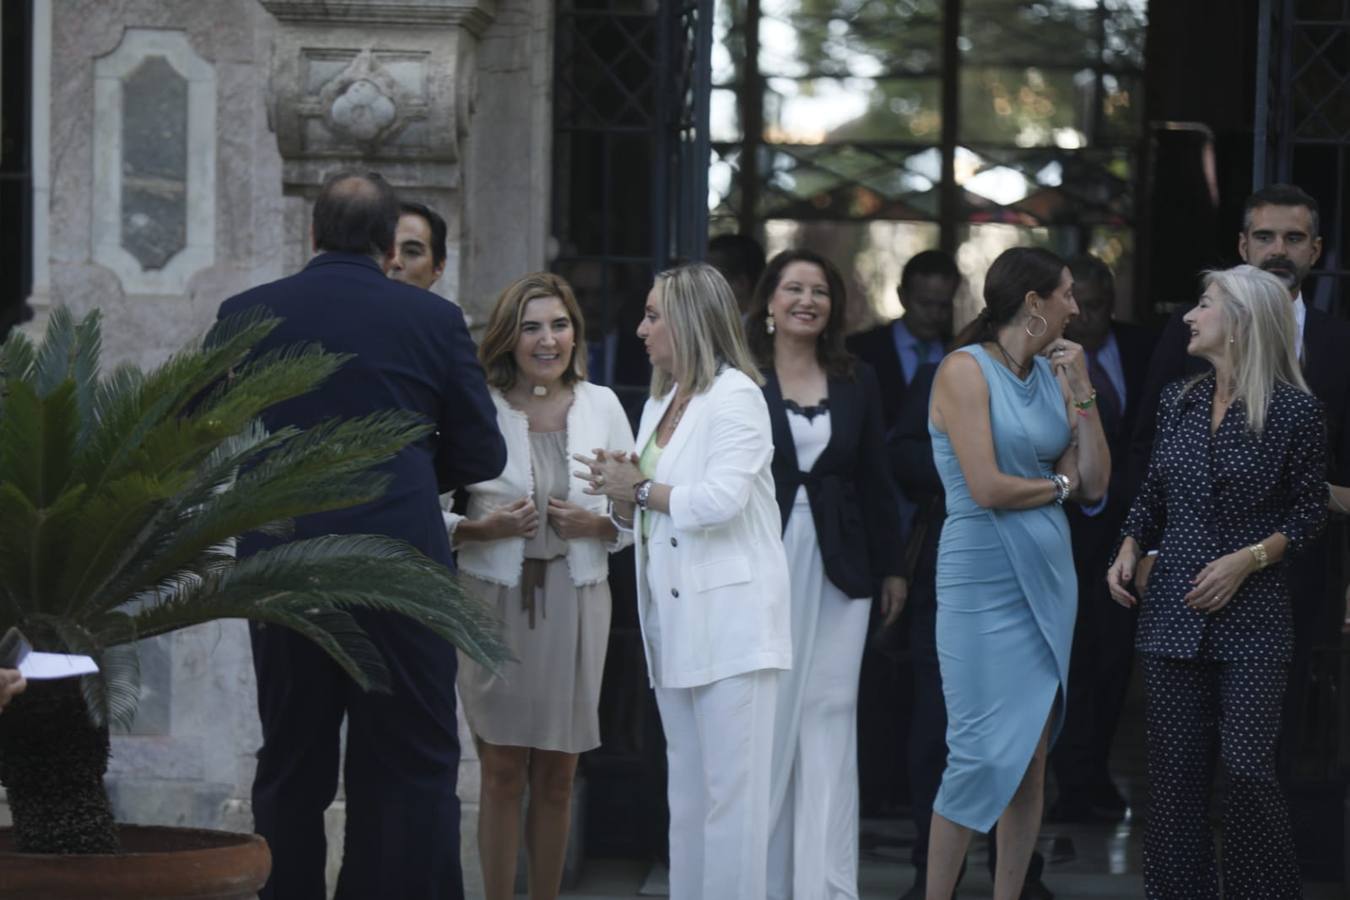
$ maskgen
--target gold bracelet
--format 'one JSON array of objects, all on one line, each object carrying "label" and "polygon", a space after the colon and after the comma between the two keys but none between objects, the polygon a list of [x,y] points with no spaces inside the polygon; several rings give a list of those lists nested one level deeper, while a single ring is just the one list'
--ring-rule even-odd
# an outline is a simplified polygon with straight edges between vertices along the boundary
[{"label": "gold bracelet", "polygon": [[1256,543],[1245,548],[1252,554],[1257,566],[1257,571],[1266,568],[1270,563],[1267,551],[1263,543]]}]

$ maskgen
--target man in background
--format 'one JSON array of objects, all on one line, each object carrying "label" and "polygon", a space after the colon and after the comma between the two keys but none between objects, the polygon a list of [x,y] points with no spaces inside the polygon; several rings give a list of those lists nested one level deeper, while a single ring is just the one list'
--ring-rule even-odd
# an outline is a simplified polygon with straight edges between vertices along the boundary
[{"label": "man in background", "polygon": [[1111,478],[1107,494],[1098,504],[1085,509],[1075,504],[1066,504],[1079,588],[1079,602],[1073,642],[1065,724],[1049,758],[1060,792],[1047,818],[1075,822],[1119,821],[1128,805],[1109,775],[1109,755],[1128,687],[1133,660],[1133,642],[1136,613],[1111,602],[1103,576],[1138,485],[1131,484],[1129,448],[1155,338],[1146,328],[1112,320],[1116,288],[1111,270],[1098,258],[1082,254],[1069,262],[1079,314],[1067,327],[1065,337],[1083,345],[1102,423],[1111,454]]},{"label": "man in background", "polygon": [[887,429],[892,428],[908,387],[914,380],[916,371],[924,364],[940,362],[953,335],[954,298],[960,283],[960,275],[952,255],[938,250],[930,250],[917,253],[904,266],[896,292],[904,313],[893,321],[856,334],[848,340],[848,349],[875,369],[883,394],[882,399]]},{"label": "man in background", "polygon": [[445,270],[447,251],[447,224],[441,216],[424,204],[404,200],[401,204],[401,210],[395,234],[394,252],[388,267],[388,277],[429,291]]}]

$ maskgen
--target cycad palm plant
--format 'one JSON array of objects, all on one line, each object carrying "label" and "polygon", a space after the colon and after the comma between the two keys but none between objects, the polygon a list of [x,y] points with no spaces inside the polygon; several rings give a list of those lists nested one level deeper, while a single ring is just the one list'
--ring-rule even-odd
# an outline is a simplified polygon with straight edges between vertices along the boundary
[{"label": "cycad palm plant", "polygon": [[35,683],[0,716],[0,780],[8,791],[18,850],[42,853],[105,853],[117,850],[116,832],[103,782],[109,751],[109,723],[130,722],[140,693],[136,641],[216,619],[243,618],[294,629],[321,645],[362,687],[379,689],[386,675],[382,660],[350,615],[353,609],[381,610],[414,618],[482,663],[492,665],[506,656],[488,613],[461,592],[452,574],[405,544],[378,536],[344,535],[290,542],[236,562],[230,541],[248,530],[285,536],[295,516],[353,506],[379,497],[389,480],[376,468],[431,428],[410,414],[392,411],[304,430],[267,431],[259,417],[266,408],[314,389],[346,360],[313,344],[255,355],[253,349],[279,322],[253,313],[219,324],[202,338],[148,374],[127,365],[101,378],[99,314],[77,321],[65,310],[56,310],[40,347],[16,333],[0,348],[0,632],[18,624],[37,649],[89,654],[100,663],[100,674],[67,681]]}]

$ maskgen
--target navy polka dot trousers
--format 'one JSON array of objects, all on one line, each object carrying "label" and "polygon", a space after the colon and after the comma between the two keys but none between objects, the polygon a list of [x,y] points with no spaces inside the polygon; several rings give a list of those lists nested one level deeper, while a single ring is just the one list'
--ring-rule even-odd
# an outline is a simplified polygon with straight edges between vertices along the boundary
[{"label": "navy polka dot trousers", "polygon": [[[1282,900],[1303,897],[1286,799],[1276,777],[1275,756],[1288,663],[1267,659],[1230,660],[1180,659],[1145,654],[1142,658],[1147,695],[1147,767],[1151,802],[1144,843],[1145,896],[1151,900]],[[1222,883],[1207,811],[1217,758],[1227,774],[1228,790],[1223,816]]]}]

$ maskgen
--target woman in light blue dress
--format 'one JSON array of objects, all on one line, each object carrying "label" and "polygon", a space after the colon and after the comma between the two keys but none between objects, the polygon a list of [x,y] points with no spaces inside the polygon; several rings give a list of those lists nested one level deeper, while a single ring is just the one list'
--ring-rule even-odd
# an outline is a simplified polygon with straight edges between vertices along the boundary
[{"label": "woman in light blue dress", "polygon": [[934,806],[928,863],[927,900],[950,899],[973,831],[987,832],[998,823],[995,900],[1017,900],[1042,817],[1045,756],[1062,720],[1077,599],[1076,578],[1063,502],[1073,498],[1095,503],[1106,490],[1110,460],[1082,348],[1062,337],[1064,325],[1077,314],[1069,270],[1055,254],[1036,248],[1012,248],[996,258],[985,277],[985,310],[960,337],[937,373],[929,413],[934,459],[946,491],[947,515],[940,543],[937,576],[937,644],[948,717],[948,762]]}]

